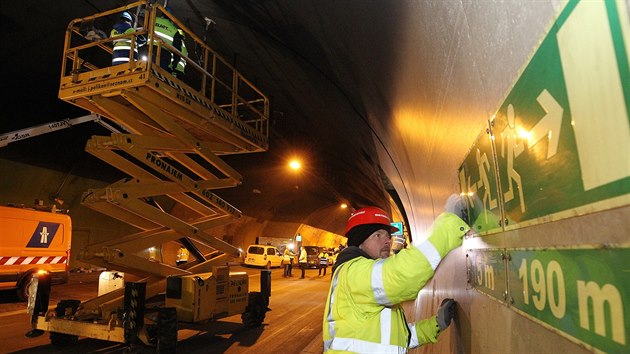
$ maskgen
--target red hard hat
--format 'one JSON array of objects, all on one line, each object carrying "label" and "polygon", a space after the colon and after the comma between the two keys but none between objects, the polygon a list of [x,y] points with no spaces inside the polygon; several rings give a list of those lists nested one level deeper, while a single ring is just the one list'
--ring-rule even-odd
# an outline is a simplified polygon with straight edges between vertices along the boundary
[{"label": "red hard hat", "polygon": [[398,228],[391,225],[391,220],[387,212],[377,207],[366,207],[360,209],[356,211],[351,215],[349,219],[345,230],[344,235],[347,235],[350,230],[356,226],[368,224],[380,224],[386,226],[385,230],[386,228],[391,234],[400,230]]}]

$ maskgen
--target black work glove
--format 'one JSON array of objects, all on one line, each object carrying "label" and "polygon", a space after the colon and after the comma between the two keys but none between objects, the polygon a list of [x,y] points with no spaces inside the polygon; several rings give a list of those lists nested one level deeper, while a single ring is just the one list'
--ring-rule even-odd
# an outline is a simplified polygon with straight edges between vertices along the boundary
[{"label": "black work glove", "polygon": [[445,330],[450,324],[455,315],[456,309],[456,301],[450,298],[447,298],[443,300],[437,313],[437,321],[440,331]]}]

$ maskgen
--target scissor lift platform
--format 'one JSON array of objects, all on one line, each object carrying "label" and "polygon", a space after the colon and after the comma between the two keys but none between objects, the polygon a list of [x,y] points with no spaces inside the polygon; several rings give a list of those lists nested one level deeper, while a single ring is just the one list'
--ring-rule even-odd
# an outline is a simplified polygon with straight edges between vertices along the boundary
[{"label": "scissor lift platform", "polygon": [[[76,300],[62,300],[54,311],[48,311],[47,286],[33,290],[31,338],[49,330],[53,343],[66,345],[82,336],[132,344],[140,337],[147,344],[157,341],[158,352],[174,352],[178,329],[174,322],[185,319],[184,313],[203,313],[200,319],[206,320],[241,314],[245,325],[260,325],[264,319],[270,293],[270,273],[261,274],[261,293],[248,292],[248,280],[245,273],[231,273],[226,265],[231,257],[241,257],[241,250],[211,235],[206,230],[232,222],[241,216],[241,212],[212,191],[241,184],[242,176],[221,159],[222,155],[262,152],[268,149],[269,100],[260,91],[161,6],[148,1],[140,1],[126,6],[72,21],[66,32],[59,97],[63,100],[83,108],[111,122],[115,132],[108,136],[92,136],[85,150],[130,176],[104,188],[90,190],[83,195],[82,204],[135,227],[139,232],[88,244],[73,251],[81,261],[136,276],[140,281],[127,283],[125,287],[83,302]],[[186,265],[174,264],[146,256],[145,250],[175,241],[188,249],[192,257]],[[194,49],[192,57],[154,34],[154,25],[158,16],[170,19],[185,35],[184,45]],[[134,23],[135,32],[112,38],[94,36],[98,27],[108,26],[124,11],[133,12],[141,21]],[[178,78],[159,64],[165,55],[177,55],[186,63],[185,75]],[[128,62],[111,66],[113,42],[122,38],[130,42]],[[162,305],[149,316],[144,315],[144,300],[162,297],[177,304],[177,308]],[[205,296],[195,301],[181,300],[183,289],[193,289],[195,294],[203,289]],[[150,331],[157,328],[158,334]]]},{"label": "scissor lift platform", "polygon": [[[216,155],[258,152],[266,151],[268,147],[267,121],[268,117],[268,100],[263,96],[257,97],[254,102],[246,102],[243,97],[235,97],[235,103],[218,104],[201,92],[194,89],[153,63],[146,61],[137,61],[133,66],[125,64],[62,76],[59,95],[61,99],[112,120],[125,128],[132,134],[180,138],[184,140],[190,139],[209,144]],[[250,120],[243,120],[239,115],[243,110],[250,114],[255,113],[257,117]],[[260,110],[245,110],[252,107],[263,106]],[[234,71],[236,77],[241,76]]]},{"label": "scissor lift platform", "polygon": [[[139,228],[139,233],[87,246],[79,251],[81,260],[89,263],[158,279],[171,275],[207,272],[214,266],[225,262],[224,258],[240,256],[239,249],[203,231],[234,221],[242,215],[239,210],[213,193],[214,189],[233,187],[241,183],[242,177],[219,157],[223,155],[262,152],[268,149],[268,129],[269,101],[266,96],[163,7],[145,0],[126,6],[72,21],[66,32],[59,96],[63,100],[95,113],[117,125],[121,132],[105,136],[94,136],[87,143],[85,150],[131,176],[105,188],[87,191],[82,204]],[[136,32],[117,37],[127,38],[139,54],[131,49],[127,63],[111,65],[113,38],[89,38],[84,35],[100,23],[109,23],[123,11],[133,12],[140,21],[135,22]],[[137,256],[137,252],[176,239],[191,248],[197,262],[194,266],[183,269]],[[185,45],[195,49],[190,57],[155,34],[154,26],[157,16],[168,17],[185,35]],[[159,64],[161,56],[180,55],[186,66],[186,75],[179,79]],[[223,256],[206,259],[190,239],[223,252]]]}]

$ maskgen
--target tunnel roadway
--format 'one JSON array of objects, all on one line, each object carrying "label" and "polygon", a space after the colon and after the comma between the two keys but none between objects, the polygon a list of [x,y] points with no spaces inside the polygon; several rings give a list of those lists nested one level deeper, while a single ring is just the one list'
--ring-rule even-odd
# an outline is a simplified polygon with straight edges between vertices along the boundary
[{"label": "tunnel roadway", "polygon": [[[270,299],[270,309],[261,327],[246,329],[242,326],[240,315],[229,317],[208,326],[178,330],[178,353],[322,353],[321,335],[321,322],[324,305],[330,280],[330,268],[327,276],[318,276],[317,270],[308,270],[305,279],[299,279],[300,271],[294,268],[292,278],[282,278],[282,269],[272,269],[272,295]],[[23,335],[30,329],[28,317],[26,313],[26,303],[18,302],[13,295],[13,291],[2,290],[0,296],[0,352],[5,353],[125,353],[125,345],[86,338],[80,338],[77,344],[68,348],[58,348],[50,344],[48,333],[38,338],[27,338]],[[99,272],[91,273],[72,273],[68,283],[53,286],[50,305],[54,306],[60,299],[77,298],[85,300],[97,295]],[[234,266],[232,271],[246,271],[250,278],[250,291],[258,291],[260,287],[259,280],[259,269]],[[139,347],[137,353],[152,353],[154,349],[147,347]]]}]

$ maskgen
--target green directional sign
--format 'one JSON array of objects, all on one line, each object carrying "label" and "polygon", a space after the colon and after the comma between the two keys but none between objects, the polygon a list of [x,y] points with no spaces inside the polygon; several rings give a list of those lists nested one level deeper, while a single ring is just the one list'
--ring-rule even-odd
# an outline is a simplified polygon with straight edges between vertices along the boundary
[{"label": "green directional sign", "polygon": [[511,300],[513,308],[560,331],[574,340],[586,343],[606,353],[630,353],[630,261],[630,248],[622,249],[559,249],[509,250],[510,259],[508,267]]},{"label": "green directional sign", "polygon": [[491,131],[489,128],[486,132],[480,135],[471,148],[471,152],[466,158],[459,172],[459,178],[462,191],[466,192],[469,207],[468,216],[470,226],[480,235],[501,231],[501,219],[499,205],[500,201],[495,168],[495,161],[491,136]]},{"label": "green directional sign", "polygon": [[501,216],[499,210],[500,199],[496,172],[494,167],[496,163],[494,156],[490,128],[486,133],[479,136],[472,147],[471,152],[466,158],[459,171],[459,180],[462,190],[467,192],[469,203],[468,219],[469,225],[480,235],[501,231]]},{"label": "green directional sign", "polygon": [[496,114],[493,129],[495,139],[499,176],[507,218],[517,223],[597,203],[591,210],[604,209],[626,204],[630,201],[630,77],[628,59],[630,47],[630,33],[622,33],[621,27],[628,24],[628,13],[619,8],[619,1],[570,1],[555,23]]},{"label": "green directional sign", "polygon": [[[627,5],[624,1],[588,1],[570,0],[567,4],[514,85],[488,126],[491,136],[481,135],[460,169],[461,190],[469,196],[471,223],[475,224],[479,215],[495,215],[498,222],[508,229],[535,223],[603,210],[630,204],[630,22]],[[499,217],[501,208],[493,205],[494,199],[503,204],[503,217]],[[491,231],[499,231],[501,226],[496,225]],[[493,185],[496,178],[498,186]]]},{"label": "green directional sign", "polygon": [[469,285],[483,293],[502,302],[506,302],[507,290],[507,279],[505,263],[505,251],[498,249],[472,249],[467,251],[466,255],[468,279]]}]

